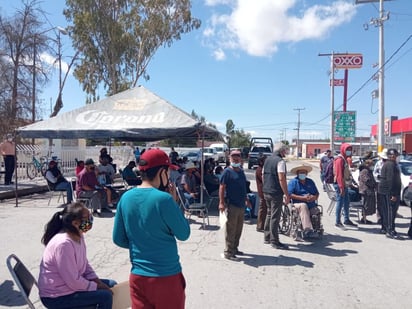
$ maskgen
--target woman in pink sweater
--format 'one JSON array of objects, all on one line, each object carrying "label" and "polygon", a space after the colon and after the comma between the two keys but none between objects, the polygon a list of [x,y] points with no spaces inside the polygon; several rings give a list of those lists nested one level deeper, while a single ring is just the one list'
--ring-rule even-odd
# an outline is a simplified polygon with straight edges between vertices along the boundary
[{"label": "woman in pink sweater", "polygon": [[88,306],[98,306],[99,309],[108,309],[112,308],[112,292],[110,288],[117,283],[113,280],[99,279],[93,269],[88,262],[86,254],[86,247],[83,234],[92,228],[93,218],[88,209],[81,203],[73,203],[66,206],[63,210],[56,213],[46,225],[44,234],[42,238],[42,243],[46,246],[40,266],[39,281],[38,279],[40,299],[46,308],[58,309],[83,307]]}]

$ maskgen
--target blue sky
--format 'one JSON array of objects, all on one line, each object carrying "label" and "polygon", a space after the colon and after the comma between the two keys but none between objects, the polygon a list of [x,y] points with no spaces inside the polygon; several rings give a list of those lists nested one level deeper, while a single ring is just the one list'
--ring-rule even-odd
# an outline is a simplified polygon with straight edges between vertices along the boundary
[{"label": "blue sky", "polygon": [[[237,129],[243,129],[255,136],[268,136],[278,141],[285,133],[288,140],[297,137],[298,108],[300,110],[300,138],[325,138],[330,136],[330,90],[329,83],[330,57],[320,57],[318,53],[363,53],[363,68],[349,71],[347,110],[357,110],[357,136],[369,136],[370,126],[378,122],[378,100],[372,98],[371,92],[379,87],[375,80],[363,85],[377,71],[379,40],[379,29],[370,24],[368,30],[364,30],[364,24],[369,24],[371,18],[379,18],[379,3],[355,5],[353,0],[193,0],[192,14],[202,20],[202,28],[184,36],[169,48],[161,48],[155,55],[148,68],[150,81],[139,80],[140,84],[189,113],[193,110],[224,132],[226,120],[231,119]],[[385,67],[385,117],[396,116],[403,118],[411,116],[412,93],[410,89],[412,84],[412,39],[408,40],[412,33],[412,0],[407,0],[385,1],[385,9],[391,16],[384,24],[386,59],[393,58]],[[64,112],[85,105],[85,96],[76,80],[70,76],[63,93]],[[64,1],[43,1],[43,7],[49,14],[51,25],[64,27],[67,23],[62,14]],[[51,83],[41,94],[45,111],[50,109],[50,98],[54,101],[57,94],[58,84],[56,72]],[[342,110],[343,87],[335,87],[335,110]],[[73,54],[68,39],[62,36],[64,58]],[[13,11],[8,1],[0,0],[1,13]],[[335,78],[343,78],[343,69],[335,72]],[[405,46],[395,53],[406,42]]]}]

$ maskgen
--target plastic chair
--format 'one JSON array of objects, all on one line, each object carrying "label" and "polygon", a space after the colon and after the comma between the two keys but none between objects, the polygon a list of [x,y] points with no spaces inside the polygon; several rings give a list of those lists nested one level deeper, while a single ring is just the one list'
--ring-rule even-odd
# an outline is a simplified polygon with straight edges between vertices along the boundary
[{"label": "plastic chair", "polygon": [[34,309],[36,308],[32,302],[29,297],[33,287],[34,286],[38,287],[37,281],[34,277],[16,255],[12,254],[7,257],[6,263],[9,270],[13,279],[17,286],[22,296],[26,302],[30,309]]},{"label": "plastic chair", "polygon": [[325,189],[326,192],[330,201],[329,205],[327,209],[328,214],[331,215],[335,207],[336,201],[336,193],[333,184],[328,183],[324,183]]}]

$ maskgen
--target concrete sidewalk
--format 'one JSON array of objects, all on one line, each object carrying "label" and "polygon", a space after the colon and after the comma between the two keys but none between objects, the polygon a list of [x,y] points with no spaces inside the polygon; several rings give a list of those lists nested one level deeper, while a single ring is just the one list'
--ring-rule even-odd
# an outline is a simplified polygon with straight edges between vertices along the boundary
[{"label": "concrete sidewalk", "polygon": [[[187,281],[186,308],[192,309],[215,308],[317,308],[410,308],[411,270],[412,242],[405,237],[410,222],[410,209],[404,206],[399,209],[402,217],[396,220],[397,230],[405,240],[391,240],[378,233],[379,225],[364,225],[345,231],[333,229],[334,216],[324,215],[325,236],[313,243],[296,241],[284,235],[280,239],[291,247],[288,251],[277,250],[263,244],[263,234],[256,232],[255,222],[245,223],[239,249],[245,252],[240,262],[231,262],[220,257],[224,247],[223,232],[219,229],[217,213],[211,213],[210,226],[205,230],[200,229],[202,218],[192,217],[191,225],[191,235],[188,241],[179,243],[179,251],[184,274]],[[0,308],[25,308],[5,264],[6,258],[11,253],[17,254],[36,277],[43,249],[40,240],[45,224],[55,212],[59,210],[56,199],[47,207],[48,196],[43,193],[19,198],[19,207],[14,207],[14,200],[5,200],[0,203],[1,246],[0,255]],[[100,277],[114,279],[120,282],[128,279],[130,264],[127,250],[116,247],[111,240],[114,213],[95,218],[93,229],[86,234],[89,261]],[[310,176],[321,189],[318,172],[316,166]],[[255,190],[254,171],[245,170],[252,183],[252,190]],[[329,202],[322,191],[319,202],[326,208]],[[288,162],[288,170],[300,162]],[[356,221],[356,212],[352,212],[352,219]]]}]

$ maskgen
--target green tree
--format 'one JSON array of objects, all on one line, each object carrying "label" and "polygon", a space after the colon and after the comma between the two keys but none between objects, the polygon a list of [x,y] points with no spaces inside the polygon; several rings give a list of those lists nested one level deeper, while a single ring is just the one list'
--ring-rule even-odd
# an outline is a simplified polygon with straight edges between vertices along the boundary
[{"label": "green tree", "polygon": [[233,134],[235,127],[235,125],[231,119],[229,119],[228,121],[227,119],[226,126],[226,134],[230,136]]},{"label": "green tree", "polygon": [[108,95],[112,95],[135,86],[139,78],[143,76],[147,81],[150,77],[146,70],[151,59],[160,46],[171,46],[174,41],[180,40],[182,35],[200,27],[200,20],[191,16],[191,0],[153,0],[149,1],[131,0],[102,0],[98,1],[86,0],[66,0],[67,7],[64,11],[67,20],[72,23],[68,28],[72,39],[74,48],[79,51],[80,63],[74,70],[74,75],[82,85],[85,92],[95,100],[96,96],[96,89],[102,84]]}]

